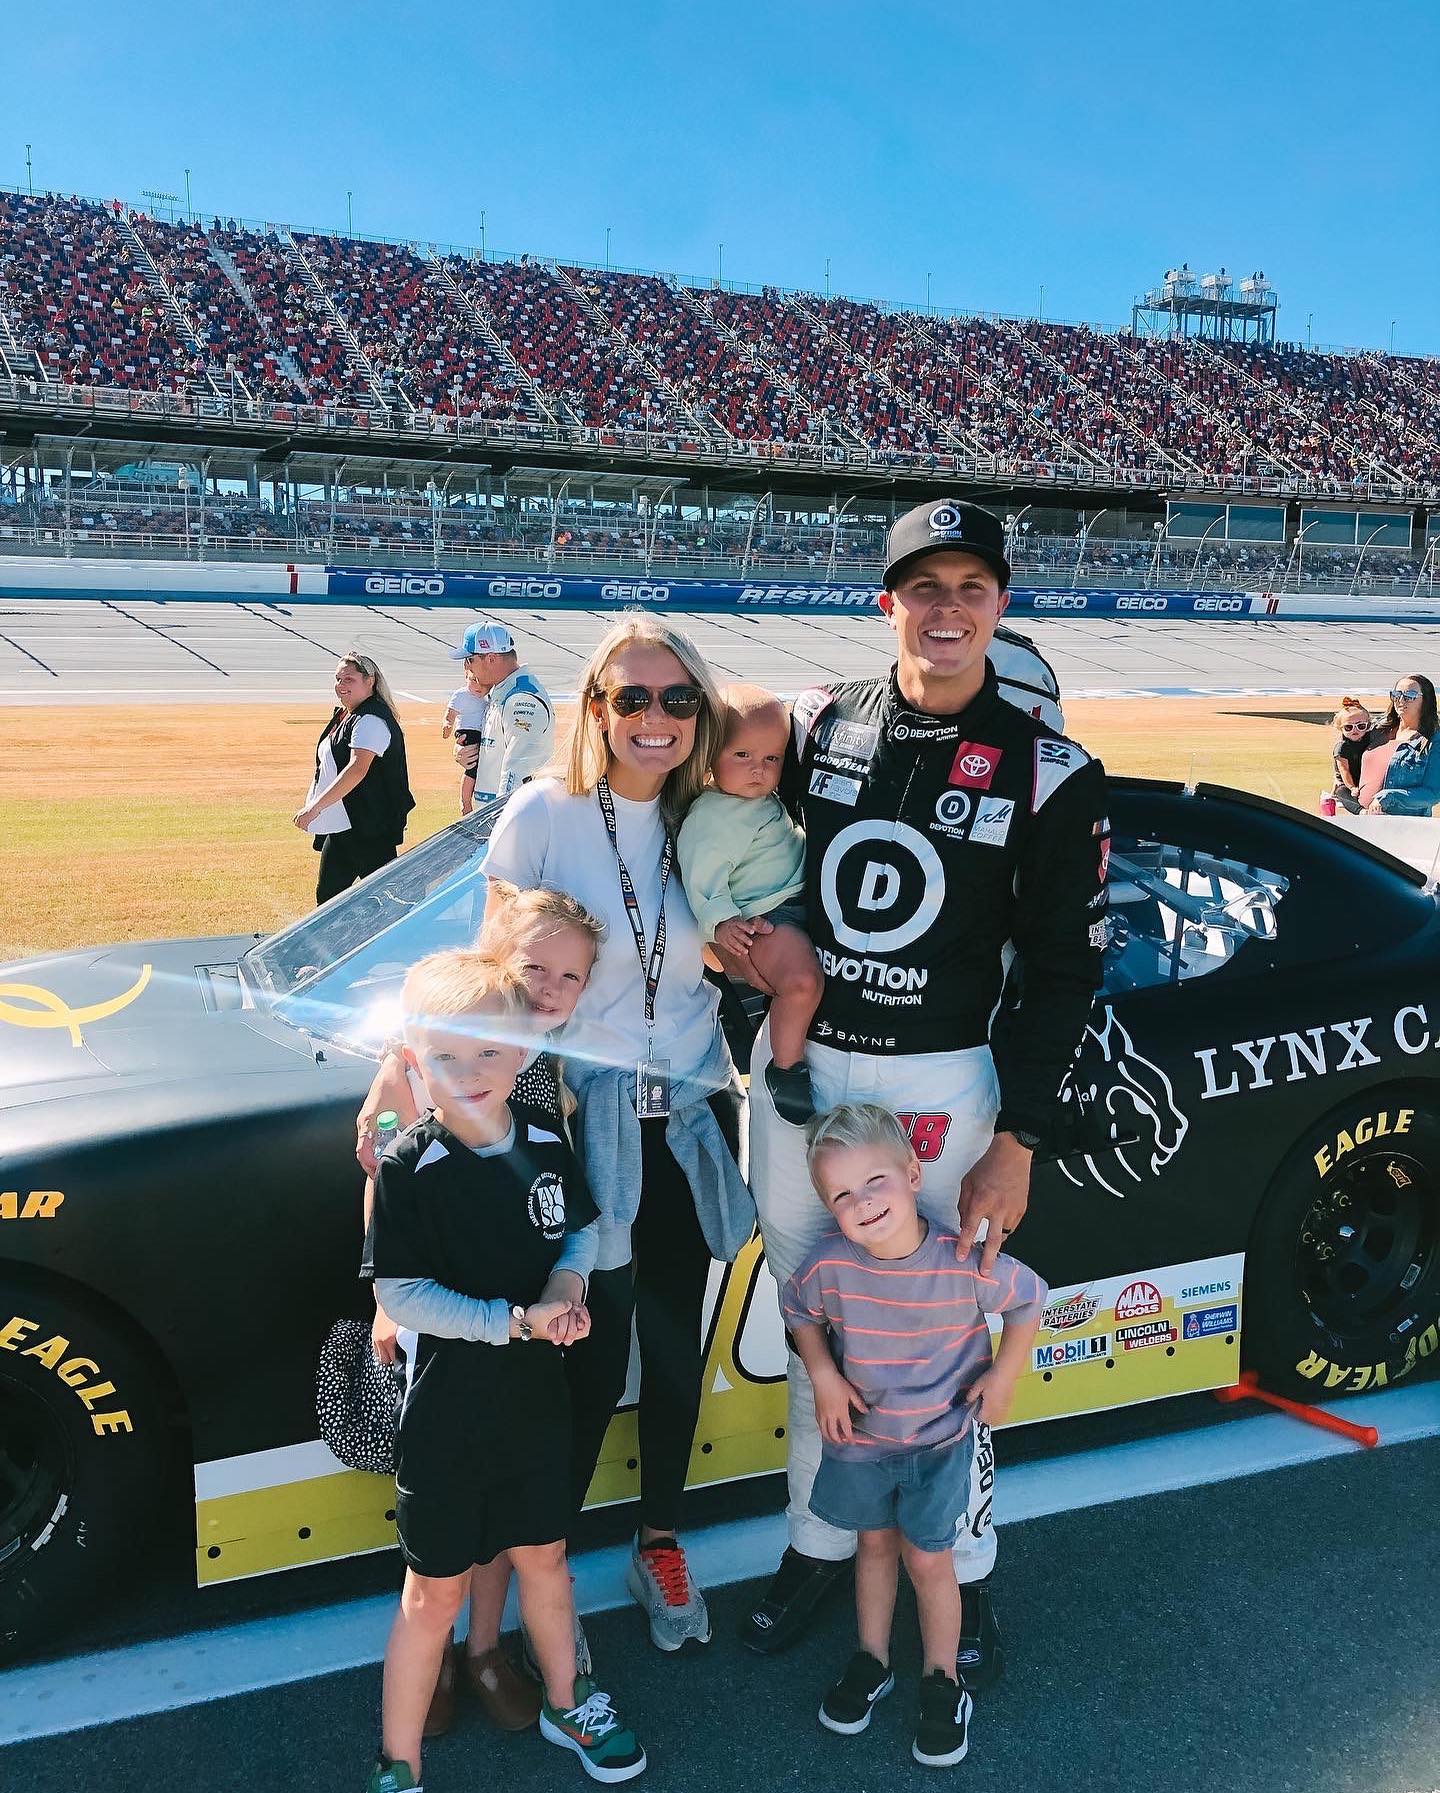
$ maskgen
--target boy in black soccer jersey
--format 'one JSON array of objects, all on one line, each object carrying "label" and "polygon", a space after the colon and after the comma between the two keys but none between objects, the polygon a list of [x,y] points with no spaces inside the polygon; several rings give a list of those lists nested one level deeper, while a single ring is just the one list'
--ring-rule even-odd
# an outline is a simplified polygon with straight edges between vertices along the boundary
[{"label": "boy in black soccer jersey", "polygon": [[521,1610],[545,1684],[539,1726],[545,1739],[576,1752],[590,1778],[614,1783],[642,1773],[647,1756],[601,1692],[575,1673],[572,1594],[563,1541],[570,1516],[570,1407],[559,1347],[582,1341],[589,1329],[584,1282],[594,1261],[595,1207],[574,1159],[548,1119],[509,1101],[532,1031],[525,985],[514,973],[473,950],[435,954],[413,967],[403,989],[405,1056],[424,1081],[432,1109],[393,1143],[379,1161],[367,1267],[384,1311],[418,1335],[397,1449],[397,1525],[408,1572],[384,1659],[382,1751],[368,1782],[369,1793],[397,1793],[420,1786],[420,1735],[452,1624],[465,1598],[472,1567],[508,1550],[518,1583]]}]

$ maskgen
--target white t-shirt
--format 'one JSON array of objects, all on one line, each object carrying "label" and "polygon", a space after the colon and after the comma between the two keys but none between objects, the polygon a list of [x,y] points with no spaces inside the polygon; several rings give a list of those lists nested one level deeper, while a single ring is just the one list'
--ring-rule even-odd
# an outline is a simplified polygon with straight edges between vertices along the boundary
[{"label": "white t-shirt", "polygon": [[[363,749],[382,756],[391,741],[391,729],[379,716],[368,715],[358,718],[350,737],[352,757],[355,750]],[[320,746],[317,771],[303,807],[309,807],[319,793],[335,780],[338,770],[333,753],[328,733]],[[348,831],[350,823],[342,802],[335,802],[324,808],[310,825],[308,832],[312,834],[330,834]]]},{"label": "white t-shirt", "polygon": [[[511,796],[492,834],[483,870],[527,889],[542,884],[567,891],[605,922],[607,931],[590,978],[564,1035],[566,1056],[591,1056],[610,1065],[632,1067],[645,1056],[644,978],[620,888],[616,861],[596,794],[572,798],[558,780],[543,777],[523,786]],[[665,896],[666,948],[655,1008],[653,1054],[670,1060],[673,1075],[694,1075],[711,1051],[717,1022],[718,990],[704,979],[700,932],[680,882],[678,863],[672,868]],[[652,950],[660,897],[660,861],[665,837],[658,801],[637,802],[614,796],[618,844],[639,900],[647,957]]]},{"label": "white t-shirt", "polygon": [[452,693],[447,705],[447,710],[455,713],[454,728],[478,732],[483,731],[490,706],[489,694],[475,692],[463,686]]}]

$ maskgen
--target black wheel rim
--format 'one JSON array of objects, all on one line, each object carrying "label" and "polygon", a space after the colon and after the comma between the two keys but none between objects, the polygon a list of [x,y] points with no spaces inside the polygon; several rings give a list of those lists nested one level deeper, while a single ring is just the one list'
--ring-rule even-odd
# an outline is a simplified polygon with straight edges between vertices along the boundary
[{"label": "black wheel rim", "polygon": [[62,1518],[73,1478],[71,1453],[62,1427],[43,1399],[22,1388],[0,1381],[0,1577],[13,1570],[39,1545],[48,1528]]},{"label": "black wheel rim", "polygon": [[1439,1225],[1435,1180],[1425,1165],[1405,1153],[1379,1152],[1360,1158],[1329,1179],[1301,1222],[1296,1255],[1297,1276],[1302,1296],[1317,1320],[1338,1338],[1373,1336],[1377,1328],[1397,1325],[1411,1309],[1412,1292],[1435,1266]]}]

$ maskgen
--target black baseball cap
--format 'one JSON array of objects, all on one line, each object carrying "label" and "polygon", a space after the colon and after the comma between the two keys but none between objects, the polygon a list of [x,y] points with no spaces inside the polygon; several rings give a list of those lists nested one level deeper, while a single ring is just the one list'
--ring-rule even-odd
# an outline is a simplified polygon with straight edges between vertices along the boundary
[{"label": "black baseball cap", "polygon": [[923,502],[900,517],[889,530],[884,588],[893,591],[896,579],[923,555],[944,550],[963,551],[983,560],[997,575],[1002,591],[1009,586],[1010,576],[1002,523],[993,513],[977,505],[948,498],[936,498]]}]

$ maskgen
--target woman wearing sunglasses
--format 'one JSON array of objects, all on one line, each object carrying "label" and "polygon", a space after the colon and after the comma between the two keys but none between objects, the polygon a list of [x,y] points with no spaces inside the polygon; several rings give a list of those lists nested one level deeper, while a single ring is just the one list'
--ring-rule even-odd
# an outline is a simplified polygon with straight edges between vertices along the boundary
[{"label": "woman wearing sunglasses", "polygon": [[563,765],[513,794],[492,833],[485,870],[524,889],[545,884],[566,890],[606,924],[605,937],[567,1032],[567,1072],[578,1101],[575,1138],[600,1216],[600,1254],[587,1291],[591,1337],[567,1353],[572,1393],[574,1496],[578,1513],[627,1378],[632,1316],[641,1357],[638,1418],[642,1510],[627,1580],[659,1648],[709,1642],[710,1620],[702,1595],[691,1579],[675,1530],[698,1416],[703,1366],[702,1311],[712,1258],[734,1259],[752,1233],[755,1207],[736,1163],[743,1097],[717,1017],[717,994],[703,976],[701,933],[677,876],[674,836],[720,745],[721,704],[709,673],[690,639],[655,617],[625,616],[602,640],[582,673],[575,725]]},{"label": "woman wearing sunglasses", "polygon": [[1390,693],[1390,707],[1381,729],[1393,731],[1394,749],[1384,774],[1384,784],[1368,805],[1369,813],[1429,816],[1440,798],[1440,751],[1432,747],[1437,729],[1437,701],[1434,683],[1423,674],[1402,675]]}]

